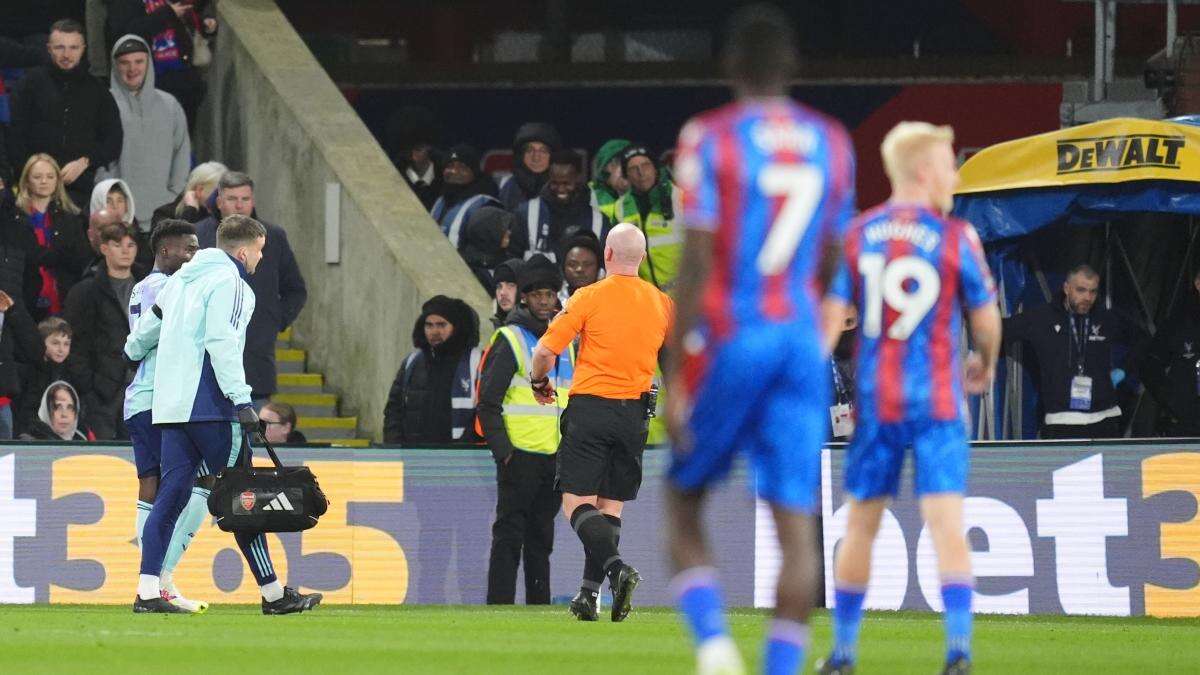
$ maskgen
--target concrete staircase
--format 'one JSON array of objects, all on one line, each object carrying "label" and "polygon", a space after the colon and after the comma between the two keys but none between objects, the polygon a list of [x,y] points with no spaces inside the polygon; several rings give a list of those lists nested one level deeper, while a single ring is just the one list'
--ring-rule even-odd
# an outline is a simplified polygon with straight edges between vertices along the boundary
[{"label": "concrete staircase", "polygon": [[346,447],[368,447],[370,439],[357,437],[358,418],[338,416],[339,402],[337,395],[324,391],[324,378],[322,374],[307,371],[305,350],[293,346],[292,328],[278,335],[276,346],[277,392],[271,400],[293,405],[298,415],[298,428],[310,442],[330,443],[335,446]]}]

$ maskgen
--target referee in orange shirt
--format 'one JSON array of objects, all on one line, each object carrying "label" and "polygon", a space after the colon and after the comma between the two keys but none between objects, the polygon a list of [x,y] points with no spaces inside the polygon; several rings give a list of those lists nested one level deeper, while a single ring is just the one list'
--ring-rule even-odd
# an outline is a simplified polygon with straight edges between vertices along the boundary
[{"label": "referee in orange shirt", "polygon": [[557,392],[547,375],[562,350],[581,335],[573,382],[561,424],[562,435],[557,456],[556,486],[563,492],[563,510],[584,546],[587,558],[583,586],[571,604],[571,612],[581,620],[598,620],[597,599],[601,583],[607,575],[613,595],[612,622],[621,621],[629,614],[632,593],[642,578],[635,569],[622,561],[618,547],[623,502],[635,499],[642,481],[642,456],[654,402],[651,387],[659,355],[673,320],[672,299],[638,276],[638,268],[647,250],[643,233],[631,224],[619,224],[608,235],[604,256],[608,278],[576,291],[536,345],[530,376],[532,389],[540,404],[553,404]]}]

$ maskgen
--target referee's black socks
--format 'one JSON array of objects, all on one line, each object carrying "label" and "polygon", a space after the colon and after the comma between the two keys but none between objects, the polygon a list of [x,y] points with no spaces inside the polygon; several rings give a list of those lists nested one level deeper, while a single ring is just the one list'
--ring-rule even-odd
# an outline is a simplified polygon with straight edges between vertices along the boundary
[{"label": "referee's black socks", "polygon": [[617,546],[614,527],[594,505],[584,504],[576,508],[571,515],[570,522],[585,547],[585,555],[593,558],[602,574],[608,574],[610,570],[618,570],[621,560]]},{"label": "referee's black socks", "polygon": [[[598,560],[585,546],[585,565],[581,587],[582,591],[590,593],[594,596],[598,595],[605,576],[602,560]],[[609,514],[604,514],[604,518],[612,528],[614,546],[619,548],[621,525],[621,517]]]}]

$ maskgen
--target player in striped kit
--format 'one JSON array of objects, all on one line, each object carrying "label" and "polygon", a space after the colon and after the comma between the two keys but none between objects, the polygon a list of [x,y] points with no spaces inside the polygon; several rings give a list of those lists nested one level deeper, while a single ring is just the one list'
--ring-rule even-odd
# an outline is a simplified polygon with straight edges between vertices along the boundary
[{"label": "player in striped kit", "polygon": [[[160,475],[161,429],[152,425],[153,385],[157,352],[155,348],[139,364],[134,379],[127,388],[124,406],[124,418],[130,435],[139,481],[136,528],[137,543],[140,549],[145,524],[152,510]],[[186,221],[167,219],[156,226],[151,237],[151,244],[155,255],[153,272],[133,287],[128,310],[131,330],[141,314],[150,310],[159,292],[170,276],[191,259],[198,249],[198,241],[194,226]],[[175,586],[172,577],[175,566],[207,515],[207,499],[211,478],[202,463],[192,494],[174,530],[160,577],[161,594],[163,598],[184,609],[197,613],[205,612],[209,603],[185,599]]]},{"label": "player in striped kit", "polygon": [[675,173],[684,193],[685,257],[676,288],[677,317],[671,345],[667,407],[674,452],[668,499],[672,556],[678,572],[672,586],[697,645],[697,662],[700,673],[739,672],[741,665],[723,616],[720,586],[704,541],[699,514],[706,490],[727,473],[736,453],[744,452],[754,466],[757,495],[771,505],[783,559],[763,663],[768,674],[795,673],[802,667],[809,636],[807,620],[816,583],[815,522],[821,446],[827,438],[830,397],[828,350],[823,349],[819,312],[824,286],[836,260],[837,246],[853,212],[853,156],[848,134],[840,124],[787,98],[788,81],[797,64],[794,38],[787,17],[774,8],[747,7],[736,16],[722,60],[726,74],[734,84],[737,102],[692,118],[680,134]]},{"label": "player in striped kit", "polygon": [[[860,314],[860,334],[857,357],[857,423],[845,460],[845,489],[850,496],[847,528],[835,565],[834,648],[821,673],[853,673],[862,607],[869,580],[871,548],[885,506],[898,494],[900,469],[911,446],[915,463],[915,490],[938,557],[947,645],[944,673],[970,673],[971,604],[973,580],[963,521],[963,498],[967,479],[969,446],[964,394],[982,392],[991,384],[1000,343],[1000,319],[994,287],[979,238],[970,223],[947,216],[957,182],[952,129],[919,122],[903,122],[887,134],[882,145],[883,162],[893,188],[891,200],[857,217],[844,240],[845,257],[832,283],[826,306],[826,342],[832,346],[841,330],[841,318],[852,304]],[[964,309],[975,348],[963,364],[959,351]]]}]

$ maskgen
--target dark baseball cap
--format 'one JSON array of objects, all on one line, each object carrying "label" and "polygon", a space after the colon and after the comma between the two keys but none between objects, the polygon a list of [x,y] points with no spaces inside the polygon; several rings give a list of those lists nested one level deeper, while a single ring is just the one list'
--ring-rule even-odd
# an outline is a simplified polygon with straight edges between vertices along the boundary
[{"label": "dark baseball cap", "polygon": [[120,40],[113,53],[114,59],[127,54],[136,53],[150,53],[149,48],[144,41],[134,37],[129,36]]}]

